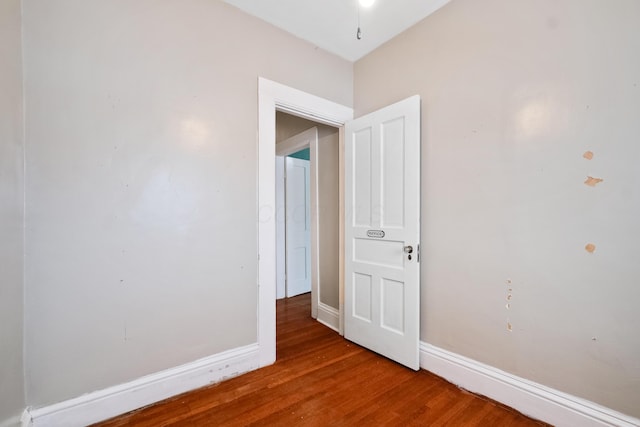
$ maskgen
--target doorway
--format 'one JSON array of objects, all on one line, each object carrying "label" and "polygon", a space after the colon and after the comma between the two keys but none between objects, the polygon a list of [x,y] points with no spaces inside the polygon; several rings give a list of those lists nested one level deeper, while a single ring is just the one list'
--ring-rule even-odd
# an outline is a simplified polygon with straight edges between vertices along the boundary
[{"label": "doorway", "polygon": [[[334,127],[278,111],[276,115],[276,202],[277,206],[276,229],[276,298],[281,298],[296,295],[297,291],[289,292],[288,285],[300,289],[300,281],[306,271],[310,272],[310,288],[312,301],[311,316],[326,326],[340,332],[340,320],[339,315],[340,299],[339,294],[340,212],[339,129]],[[310,269],[303,268],[305,249],[298,243],[303,240],[288,231],[306,227],[288,227],[287,220],[293,218],[294,225],[301,225],[295,219],[302,220],[305,209],[297,209],[294,213],[286,196],[297,193],[290,188],[299,186],[303,183],[291,181],[304,179],[300,173],[288,177],[285,184],[284,175],[286,163],[305,162],[291,159],[292,153],[301,153],[298,157],[307,158],[310,164],[310,189],[309,223]]]},{"label": "doorway", "polygon": [[[257,325],[259,353],[259,366],[268,366],[276,361],[275,341],[276,337],[276,313],[275,309],[276,289],[276,244],[275,221],[276,217],[275,170],[276,110],[339,128],[348,120],[353,119],[353,109],[263,78],[258,78],[258,85],[258,260],[258,302]],[[339,268],[339,294],[340,316],[343,311],[343,264]],[[343,201],[343,176],[340,172],[340,200]],[[339,135],[339,152],[343,152],[342,128]],[[339,260],[343,260],[343,245],[340,245]],[[343,170],[343,160],[341,155],[338,169]],[[339,210],[344,213],[344,207],[341,201]],[[343,231],[341,226],[340,241],[342,241]],[[339,325],[342,332],[342,318]]]},{"label": "doorway", "polygon": [[[348,120],[353,119],[353,109],[301,91],[267,79],[258,77],[258,255],[258,311],[257,321],[259,366],[268,366],[276,361],[276,238],[275,162],[276,128],[276,110],[339,128]],[[342,263],[340,269],[340,327],[342,331],[343,294],[344,278]],[[343,177],[341,172],[340,179],[340,200],[343,200]],[[340,129],[340,151],[343,151],[342,129]],[[338,256],[343,259],[343,245]],[[341,157],[339,168],[343,170],[343,161]],[[343,232],[341,228],[339,238],[342,242]],[[341,201],[340,209],[342,214],[344,207]]]},{"label": "doorway", "polygon": [[[259,165],[258,203],[259,207],[258,247],[259,302],[258,307],[258,342],[260,367],[275,362],[275,222],[273,218],[275,211],[275,162],[274,156],[276,111],[292,113],[297,116],[339,126],[340,220],[339,317],[341,335],[349,325],[348,339],[358,343],[371,334],[356,325],[355,321],[374,322],[376,327],[391,331],[402,338],[403,350],[399,355],[387,350],[394,348],[393,339],[384,339],[377,348],[377,339],[364,346],[415,369],[419,369],[419,295],[420,285],[419,252],[414,255],[414,244],[419,251],[420,161],[420,97],[414,96],[352,120],[353,110],[286,86],[260,78],[259,83],[258,151]],[[394,268],[394,274],[379,274],[374,279],[376,266]],[[359,273],[353,269],[366,263],[370,268]],[[349,287],[345,288],[345,273],[347,265],[349,269]],[[354,237],[355,227],[364,234]],[[407,188],[418,189],[407,196]],[[272,216],[265,218],[261,215],[266,211]],[[346,307],[345,294],[350,298]],[[348,252],[345,240],[349,240]]]}]

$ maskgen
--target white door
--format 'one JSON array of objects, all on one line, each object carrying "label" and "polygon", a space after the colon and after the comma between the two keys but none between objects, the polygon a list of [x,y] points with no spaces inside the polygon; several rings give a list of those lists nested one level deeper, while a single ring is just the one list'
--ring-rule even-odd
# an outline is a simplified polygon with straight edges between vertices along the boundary
[{"label": "white door", "polygon": [[311,291],[311,247],[310,243],[311,235],[310,224],[310,161],[290,157],[286,157],[285,163],[286,171],[285,180],[286,216],[285,220],[286,236],[286,296],[290,297]]},{"label": "white door", "polygon": [[415,96],[347,123],[345,129],[345,336],[350,340],[415,370],[419,369],[420,281],[419,251],[420,187],[420,97]]}]

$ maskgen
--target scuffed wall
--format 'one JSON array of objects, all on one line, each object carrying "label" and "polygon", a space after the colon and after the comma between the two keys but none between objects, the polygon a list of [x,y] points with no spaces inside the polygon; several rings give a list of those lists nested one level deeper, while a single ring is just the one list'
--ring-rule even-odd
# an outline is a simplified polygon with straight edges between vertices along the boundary
[{"label": "scuffed wall", "polygon": [[27,166],[26,301],[27,404],[38,406],[54,403],[257,341],[257,120],[258,76],[264,77],[346,105],[352,104],[352,64],[218,1],[196,0],[87,1],[81,0],[24,1]]},{"label": "scuffed wall", "polygon": [[640,248],[635,240],[640,234],[640,183],[637,164],[640,157],[640,2],[633,0],[521,0],[455,0],[355,64],[355,117],[417,93],[422,97],[422,340],[533,381],[587,399],[636,417],[640,416],[640,311],[636,308],[640,297]]}]

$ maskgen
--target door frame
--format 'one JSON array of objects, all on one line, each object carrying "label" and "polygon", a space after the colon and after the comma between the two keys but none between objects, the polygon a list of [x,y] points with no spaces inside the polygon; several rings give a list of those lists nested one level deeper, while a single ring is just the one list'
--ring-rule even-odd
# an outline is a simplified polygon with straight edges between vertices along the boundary
[{"label": "door frame", "polygon": [[263,367],[274,363],[276,359],[276,313],[275,309],[276,291],[276,241],[275,222],[277,210],[275,194],[275,124],[276,111],[280,111],[300,117],[339,128],[340,148],[340,159],[339,163],[340,177],[340,263],[339,272],[340,328],[342,334],[343,328],[344,244],[344,161],[343,157],[344,147],[344,123],[353,118],[353,109],[345,106],[264,78],[258,77],[258,198],[257,202],[258,276],[257,336],[259,351],[259,365]]}]

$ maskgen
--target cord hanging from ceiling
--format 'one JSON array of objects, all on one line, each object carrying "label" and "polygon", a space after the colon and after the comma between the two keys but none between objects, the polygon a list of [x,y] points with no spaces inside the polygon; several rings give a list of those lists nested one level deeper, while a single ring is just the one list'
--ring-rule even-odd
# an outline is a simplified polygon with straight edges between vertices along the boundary
[{"label": "cord hanging from ceiling", "polygon": [[356,36],[357,40],[361,40],[362,36],[362,33],[360,25],[360,9],[361,7],[359,2],[358,1],[357,8],[357,29]]},{"label": "cord hanging from ceiling", "polygon": [[357,40],[361,40],[362,38],[362,34],[360,17],[361,9],[362,7],[367,8],[371,7],[375,2],[375,0],[357,0],[357,27],[356,36]]}]

